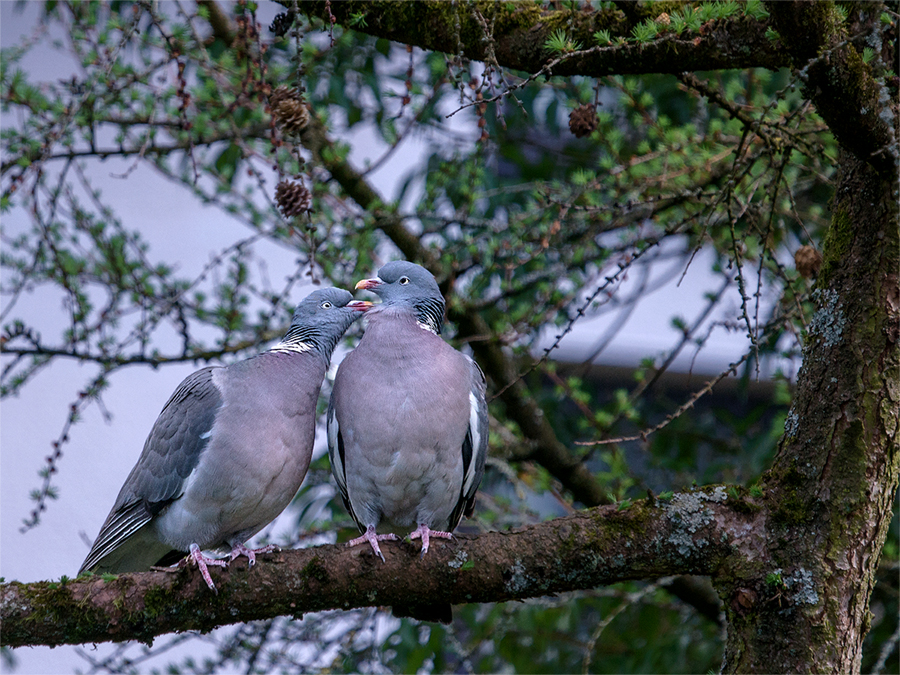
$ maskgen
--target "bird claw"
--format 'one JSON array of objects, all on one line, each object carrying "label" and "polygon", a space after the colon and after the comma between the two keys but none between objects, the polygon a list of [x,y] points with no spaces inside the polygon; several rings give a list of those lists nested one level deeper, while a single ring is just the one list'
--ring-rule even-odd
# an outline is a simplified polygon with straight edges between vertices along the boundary
[{"label": "bird claw", "polygon": [[357,538],[350,540],[347,544],[348,547],[357,545],[368,542],[376,554],[385,563],[385,559],[380,549],[377,541],[396,540],[400,538],[394,533],[376,534],[374,526],[369,525],[364,534]]},{"label": "bird claw", "polygon": [[154,565],[150,567],[150,570],[153,571],[169,573],[177,573],[180,563],[176,563],[170,566],[158,566]]},{"label": "bird claw", "polygon": [[248,567],[253,567],[256,562],[256,555],[267,553],[278,550],[278,546],[274,545],[269,545],[255,549],[251,549],[240,543],[238,543],[233,546],[230,558],[231,562],[241,555],[248,557]]},{"label": "bird claw", "polygon": [[432,530],[427,526],[421,523],[416,530],[409,534],[409,538],[412,539],[422,538],[422,551],[420,557],[424,558],[425,555],[429,548],[429,541],[431,537],[438,538],[452,539],[453,535],[449,532]]},{"label": "bird claw", "polygon": [[209,565],[224,567],[228,567],[228,562],[224,560],[212,558],[204,555],[196,543],[190,544],[190,552],[188,557],[196,564],[205,582],[212,591],[217,594],[218,592],[213,582],[208,570]]}]

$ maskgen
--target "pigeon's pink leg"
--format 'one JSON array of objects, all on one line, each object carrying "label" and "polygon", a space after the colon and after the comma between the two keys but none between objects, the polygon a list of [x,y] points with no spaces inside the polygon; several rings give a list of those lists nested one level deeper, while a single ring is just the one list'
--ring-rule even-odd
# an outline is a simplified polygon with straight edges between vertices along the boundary
[{"label": "pigeon's pink leg", "polygon": [[385,562],[385,559],[378,544],[379,541],[392,540],[397,540],[398,536],[392,533],[382,534],[376,534],[374,526],[369,525],[363,535],[348,542],[346,546],[353,546],[368,542],[376,554]]},{"label": "pigeon's pink leg", "polygon": [[245,556],[249,559],[248,567],[254,566],[256,559],[256,554],[262,554],[274,551],[279,548],[275,545],[267,545],[267,546],[255,549],[251,549],[240,543],[233,544],[230,560],[232,561],[241,555]]},{"label": "pigeon's pink leg", "polygon": [[189,558],[197,565],[204,580],[210,589],[217,594],[217,590],[208,571],[208,565],[227,567],[228,561],[208,557],[204,555],[196,543],[190,544],[190,551]]},{"label": "pigeon's pink leg", "polygon": [[452,539],[453,535],[449,532],[431,530],[427,525],[420,524],[416,530],[409,534],[410,539],[422,538],[422,550],[421,557],[423,557],[428,550],[430,537]]}]

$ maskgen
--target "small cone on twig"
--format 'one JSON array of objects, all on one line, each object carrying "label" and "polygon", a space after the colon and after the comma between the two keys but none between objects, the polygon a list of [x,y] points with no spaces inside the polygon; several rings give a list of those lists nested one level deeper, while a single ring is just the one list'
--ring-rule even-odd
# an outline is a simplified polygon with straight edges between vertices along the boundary
[{"label": "small cone on twig", "polygon": [[289,218],[303,214],[309,210],[311,205],[311,194],[307,188],[302,184],[294,181],[284,180],[277,184],[275,192],[275,201],[284,217]]},{"label": "small cone on twig", "polygon": [[596,107],[591,104],[582,104],[577,107],[570,113],[569,120],[569,127],[572,134],[579,138],[590,135],[597,127],[597,121]]},{"label": "small cone on twig", "polygon": [[296,89],[282,85],[276,88],[269,97],[269,104],[275,121],[285,134],[296,135],[309,124],[310,116],[308,107],[302,96]]}]

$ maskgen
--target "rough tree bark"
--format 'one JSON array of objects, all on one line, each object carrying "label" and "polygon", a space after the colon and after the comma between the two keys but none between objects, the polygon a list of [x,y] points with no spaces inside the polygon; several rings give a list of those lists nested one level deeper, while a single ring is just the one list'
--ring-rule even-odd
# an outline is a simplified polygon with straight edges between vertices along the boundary
[{"label": "rough tree bark", "polygon": [[150,641],[156,635],[175,631],[209,630],[221,625],[283,615],[302,616],[305,612],[377,605],[407,604],[412,595],[452,603],[508,601],[599,586],[622,580],[653,578],[689,571],[709,575],[751,556],[765,521],[762,510],[752,497],[719,486],[673,495],[670,500],[639,501],[625,508],[608,505],[512,532],[490,532],[477,537],[457,536],[451,541],[435,541],[425,558],[418,557],[419,545],[393,541],[381,546],[387,561],[383,563],[366,548],[330,545],[265,555],[251,571],[240,561],[226,570],[211,570],[219,592],[212,594],[194,568],[120,575],[112,579],[84,578],[62,582],[7,583],[0,590],[1,644],[9,646],[74,644],[132,639]]},{"label": "rough tree bark", "polygon": [[[628,36],[635,23],[616,10],[583,12],[579,9],[550,9],[535,3],[477,2],[471,5],[433,0],[411,3],[363,1],[337,3],[305,2],[299,6],[300,11],[330,21],[330,15],[340,24],[371,35],[450,54],[464,53],[467,58],[481,61],[492,57],[505,67],[532,73],[540,72],[549,61],[543,44],[555,30],[563,30],[579,45],[595,45],[593,33],[606,29],[614,35]],[[789,59],[780,44],[774,45],[766,36],[767,24],[746,17],[724,22],[699,36],[682,37],[668,34],[648,43],[585,50],[553,67],[552,74],[561,76],[648,73],[677,73],[685,71],[762,67],[775,69],[789,65]],[[652,20],[667,9],[671,12],[675,3],[635,3],[637,18]],[[493,41],[483,40],[485,24],[493,27]],[[364,15],[365,26],[351,22],[354,15]],[[289,9],[292,0],[276,0]]]}]

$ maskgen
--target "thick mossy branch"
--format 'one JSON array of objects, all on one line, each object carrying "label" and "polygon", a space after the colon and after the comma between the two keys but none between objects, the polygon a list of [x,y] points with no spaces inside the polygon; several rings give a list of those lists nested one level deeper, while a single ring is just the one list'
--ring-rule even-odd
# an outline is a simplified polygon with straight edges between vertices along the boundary
[{"label": "thick mossy branch", "polygon": [[475,537],[459,536],[451,541],[435,541],[424,559],[419,557],[419,543],[389,542],[381,545],[387,562],[382,563],[367,546],[330,545],[267,555],[249,570],[241,558],[226,570],[211,570],[219,594],[211,593],[194,567],[172,571],[121,575],[108,581],[95,577],[63,582],[8,583],[0,587],[0,615],[3,646],[51,645],[130,640],[150,641],[159,634],[191,630],[208,631],[218,626],[284,615],[300,617],[306,612],[408,603],[413,596],[439,603],[499,602],[592,588],[618,581],[655,578],[675,574],[715,574],[731,556],[747,556],[745,548],[752,537],[761,537],[765,512],[722,486],[673,495],[671,501],[638,502],[625,508],[608,505],[512,532],[491,532]]},{"label": "thick mossy branch", "polygon": [[843,33],[833,3],[816,0],[795,0],[791,2],[766,2],[773,25],[781,35],[791,37],[784,41],[804,82],[804,90],[841,144],[882,173],[896,179],[898,163],[897,130],[898,120],[896,105],[885,86],[874,78],[872,66],[865,64],[862,57]]},{"label": "thick mossy branch", "polygon": [[[331,2],[329,10],[324,2],[304,2],[299,4],[299,11],[330,21],[329,11],[338,23],[353,30],[430,50],[462,55],[473,60],[485,60],[491,50],[500,66],[532,73],[539,72],[552,56],[543,45],[554,32],[562,30],[575,42],[586,48],[595,45],[594,32],[608,30],[612,38],[629,38],[633,23],[617,10],[587,11],[566,9],[552,10],[531,2],[498,2],[452,3],[441,0],[415,2]],[[700,33],[664,34],[646,43],[632,42],[564,60],[553,68],[552,74],[558,76],[657,73],[761,67],[775,69],[789,65],[788,55],[766,38],[767,25],[748,16],[708,23]],[[656,3],[649,5],[657,15],[677,7],[679,3]],[[493,26],[492,35],[485,35],[484,25]],[[291,0],[277,0],[288,8]]]}]

